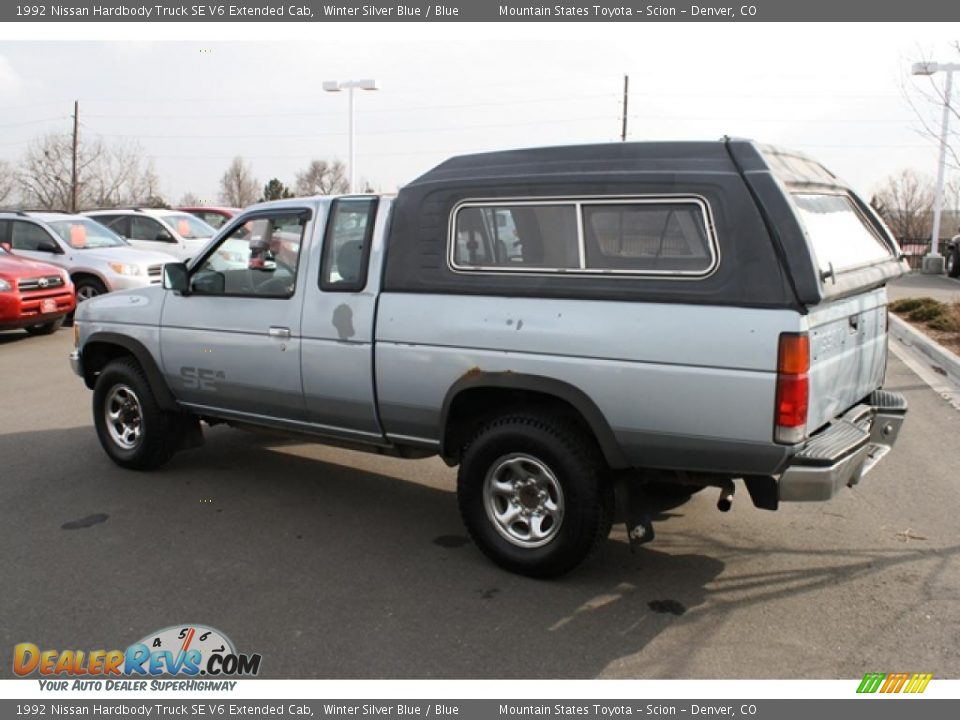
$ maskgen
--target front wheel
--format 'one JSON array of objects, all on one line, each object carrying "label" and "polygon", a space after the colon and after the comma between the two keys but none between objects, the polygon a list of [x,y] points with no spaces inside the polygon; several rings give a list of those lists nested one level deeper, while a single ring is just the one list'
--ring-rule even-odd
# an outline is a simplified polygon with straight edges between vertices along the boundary
[{"label": "front wheel", "polygon": [[83,277],[75,281],[75,290],[77,301],[82,302],[106,293],[107,289],[103,282],[96,278],[92,277]]},{"label": "front wheel", "polygon": [[64,325],[65,317],[62,316],[54,320],[46,323],[26,327],[26,332],[32,335],[47,335],[55,333]]},{"label": "front wheel", "polygon": [[94,421],[99,441],[109,457],[120,466],[132,469],[147,470],[158,468],[168,461],[175,451],[175,419],[160,408],[140,367],[131,357],[110,362],[98,376],[93,395]]},{"label": "front wheel", "polygon": [[948,253],[946,261],[946,272],[949,277],[956,278],[960,277],[960,248],[955,248]]},{"label": "front wheel", "polygon": [[520,413],[494,419],[479,430],[464,452],[458,476],[458,501],[465,525],[479,548],[492,560],[508,570],[533,577],[552,577],[571,570],[595,550],[609,534],[613,507],[613,493],[602,472],[603,463],[591,437],[573,424],[562,422],[547,415]]}]

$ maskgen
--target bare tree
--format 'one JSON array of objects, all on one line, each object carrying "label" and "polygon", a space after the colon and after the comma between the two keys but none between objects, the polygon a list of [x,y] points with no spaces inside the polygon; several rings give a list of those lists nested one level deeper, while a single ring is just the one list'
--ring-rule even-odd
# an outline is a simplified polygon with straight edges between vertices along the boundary
[{"label": "bare tree", "polygon": [[870,202],[891,229],[899,242],[916,241],[929,237],[932,225],[932,214],[934,191],[931,180],[908,168],[895,175],[888,177]]},{"label": "bare tree", "polygon": [[[161,201],[158,178],[151,164],[144,162],[139,146],[128,144],[107,144],[100,138],[81,139],[77,154],[77,207],[114,207],[119,205]],[[17,179],[22,199],[28,206],[56,210],[67,210],[71,208],[72,194],[71,166],[72,142],[70,135],[48,134],[34,140],[29,146],[22,160]]]},{"label": "bare tree", "polygon": [[222,176],[220,183],[221,189],[221,200],[230,206],[242,208],[257,201],[260,195],[260,189],[258,181],[254,178],[251,167],[238,155]]},{"label": "bare tree", "polygon": [[6,161],[0,159],[0,206],[2,206],[8,199],[12,197],[16,184],[16,177],[15,172],[11,165]]},{"label": "bare tree", "polygon": [[[917,82],[903,83],[904,94],[920,125],[920,134],[939,144],[942,130],[942,112],[947,101],[943,73],[938,73],[925,78],[916,78],[927,82]],[[947,138],[946,164],[956,170],[960,170],[960,116],[960,108],[956,102],[949,103],[950,127]],[[954,48],[960,55],[960,40],[952,44]]]},{"label": "bare tree", "polygon": [[345,193],[349,191],[349,183],[346,167],[343,162],[337,160],[330,162],[323,160],[313,159],[303,172],[297,173],[296,177],[295,192],[297,196],[328,195]]},{"label": "bare tree", "polygon": [[181,197],[179,204],[185,207],[195,207],[202,206],[203,203],[199,196],[192,192],[186,192]]}]

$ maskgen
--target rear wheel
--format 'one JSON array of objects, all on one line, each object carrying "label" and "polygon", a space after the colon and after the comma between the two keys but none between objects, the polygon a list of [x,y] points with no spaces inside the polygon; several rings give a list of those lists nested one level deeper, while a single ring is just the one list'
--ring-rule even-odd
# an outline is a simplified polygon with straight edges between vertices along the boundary
[{"label": "rear wheel", "polygon": [[953,248],[948,254],[946,260],[946,272],[949,277],[956,278],[960,277],[960,248]]},{"label": "rear wheel", "polygon": [[591,437],[574,425],[540,414],[517,413],[496,418],[482,427],[464,451],[458,477],[458,501],[465,525],[479,548],[493,561],[511,571],[535,577],[551,577],[567,572],[585,559],[609,534],[612,519],[613,489],[602,475],[603,463]]},{"label": "rear wheel", "polygon": [[62,327],[66,317],[61,316],[53,321],[24,328],[30,335],[44,335],[53,334]]},{"label": "rear wheel", "polygon": [[176,424],[180,417],[165,412],[160,408],[140,367],[131,357],[111,361],[98,376],[93,395],[94,422],[100,443],[110,458],[119,465],[131,469],[146,470],[158,468],[168,461],[175,451]]}]

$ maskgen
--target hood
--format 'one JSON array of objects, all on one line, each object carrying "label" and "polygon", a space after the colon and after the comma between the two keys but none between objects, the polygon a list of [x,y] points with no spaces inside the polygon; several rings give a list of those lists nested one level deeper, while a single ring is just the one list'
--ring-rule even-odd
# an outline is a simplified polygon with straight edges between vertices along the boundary
[{"label": "hood", "polygon": [[121,247],[78,249],[71,254],[78,260],[85,259],[98,260],[104,262],[121,262],[133,264],[141,264],[145,266],[179,262],[177,258],[169,254],[154,251],[142,250],[127,246]]},{"label": "hood", "polygon": [[15,255],[0,252],[0,274],[11,277],[23,278],[41,275],[61,275],[61,269],[53,265],[36,261]]}]

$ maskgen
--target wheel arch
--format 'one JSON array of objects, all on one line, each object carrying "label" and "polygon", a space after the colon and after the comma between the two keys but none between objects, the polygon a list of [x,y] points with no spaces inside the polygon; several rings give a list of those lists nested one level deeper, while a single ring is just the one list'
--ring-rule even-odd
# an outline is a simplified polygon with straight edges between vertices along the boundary
[{"label": "wheel arch", "polygon": [[603,413],[589,396],[578,388],[566,382],[550,377],[520,373],[472,371],[463,376],[452,385],[444,398],[440,418],[440,455],[449,465],[457,464],[463,446],[484,415],[488,415],[497,408],[515,407],[521,403],[560,405],[594,437],[608,466],[612,468],[624,468],[630,465]]},{"label": "wheel arch", "polygon": [[89,278],[97,280],[104,285],[109,293],[111,289],[111,285],[101,273],[89,267],[80,267],[82,268],[68,269],[68,273],[76,286],[78,279]]},{"label": "wheel arch", "polygon": [[139,364],[145,375],[156,400],[163,410],[174,411],[179,409],[176,399],[170,390],[159,367],[148,349],[140,341],[125,335],[109,332],[94,332],[84,343],[80,359],[85,383],[89,389],[93,389],[97,376],[109,362],[122,357],[131,357]]}]

